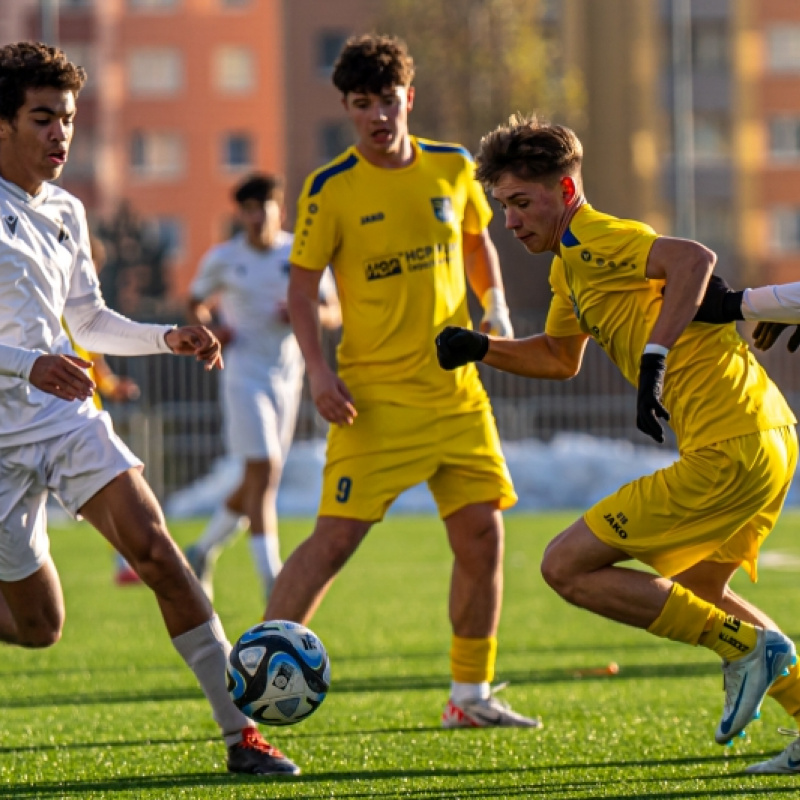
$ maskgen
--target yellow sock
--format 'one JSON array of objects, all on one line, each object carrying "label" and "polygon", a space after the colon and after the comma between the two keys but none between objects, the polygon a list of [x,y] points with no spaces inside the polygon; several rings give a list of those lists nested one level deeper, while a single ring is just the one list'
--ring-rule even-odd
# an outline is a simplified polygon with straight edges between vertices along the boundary
[{"label": "yellow sock", "polygon": [[673,583],[672,589],[660,616],[649,626],[648,631],[658,636],[694,645],[702,645],[712,650],[725,659],[730,661],[735,660],[745,655],[755,646],[757,634],[755,626],[728,615],[679,584]]},{"label": "yellow sock", "polygon": [[800,670],[797,665],[789,667],[789,675],[780,677],[773,683],[768,692],[768,695],[777,701],[786,711],[790,715],[794,718],[800,728]]},{"label": "yellow sock", "polygon": [[452,680],[461,683],[477,683],[490,682],[494,677],[497,649],[497,641],[495,637],[479,638],[465,638],[453,635],[450,654]]},{"label": "yellow sock", "polygon": [[728,615],[720,609],[713,607],[713,612],[709,617],[703,633],[698,643],[710,649],[728,661],[734,661],[746,655],[755,647],[757,639],[757,629],[753,624],[740,620],[732,615]]}]

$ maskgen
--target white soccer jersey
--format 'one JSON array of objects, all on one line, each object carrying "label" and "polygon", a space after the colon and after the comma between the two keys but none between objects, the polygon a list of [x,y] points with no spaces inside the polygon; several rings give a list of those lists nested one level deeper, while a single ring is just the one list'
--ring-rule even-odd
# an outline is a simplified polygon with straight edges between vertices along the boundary
[{"label": "white soccer jersey", "polygon": [[95,336],[100,337],[109,321],[121,346],[104,352],[165,352],[163,334],[169,326],[140,325],[127,320],[106,308],[100,295],[98,278],[92,262],[85,212],[81,202],[57,186],[45,183],[36,196],[31,196],[16,185],[0,178],[0,448],[40,441],[65,433],[74,427],[76,417],[95,414],[92,400],[69,402],[38,390],[26,380],[35,359],[44,354],[73,353],[72,347],[60,321],[65,314],[76,321],[76,329],[84,322],[99,322]]},{"label": "white soccer jersey", "polygon": [[786,284],[765,286],[752,289],[746,289],[743,296],[742,309],[743,317],[747,320],[759,320],[786,323],[800,323],[800,281]]},{"label": "white soccer jersey", "polygon": [[221,320],[234,331],[234,339],[225,349],[226,376],[236,370],[263,370],[273,368],[287,369],[294,365],[302,368],[302,357],[290,326],[278,317],[278,305],[286,302],[289,276],[289,259],[293,236],[281,230],[274,246],[264,252],[250,247],[244,234],[238,234],[231,239],[212,248],[203,259],[191,287],[191,297],[202,301],[214,294],[219,294]]}]

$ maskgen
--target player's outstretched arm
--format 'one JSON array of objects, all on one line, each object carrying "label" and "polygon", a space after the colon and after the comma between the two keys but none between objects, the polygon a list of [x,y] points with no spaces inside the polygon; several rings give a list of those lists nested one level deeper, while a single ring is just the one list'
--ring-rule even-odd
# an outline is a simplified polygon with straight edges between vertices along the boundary
[{"label": "player's outstretched arm", "polygon": [[171,329],[166,333],[164,338],[167,345],[174,354],[195,356],[197,360],[204,363],[206,370],[211,370],[215,368],[222,369],[224,365],[222,355],[220,342],[209,329],[202,325],[189,325]]},{"label": "player's outstretched arm", "polygon": [[743,294],[742,309],[744,320],[760,320],[753,333],[755,348],[766,351],[775,343],[780,335],[786,328],[797,325],[787,344],[787,349],[793,354],[800,346],[800,310],[800,282],[764,286],[745,290]]},{"label": "player's outstretched arm", "polygon": [[472,361],[480,361],[496,369],[531,378],[566,380],[575,376],[580,368],[588,336],[552,337],[545,333],[517,340],[491,336],[472,330],[448,325],[436,338],[437,354],[440,365],[445,369],[454,369]]}]

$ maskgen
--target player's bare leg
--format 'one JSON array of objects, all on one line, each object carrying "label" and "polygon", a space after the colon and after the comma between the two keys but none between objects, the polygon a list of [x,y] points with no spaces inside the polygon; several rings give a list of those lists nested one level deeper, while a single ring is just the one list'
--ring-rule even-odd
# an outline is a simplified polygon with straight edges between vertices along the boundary
[{"label": "player's bare leg", "polygon": [[60,639],[65,617],[63,594],[59,578],[51,557],[47,556],[47,561],[33,574],[19,581],[0,582],[0,641],[21,646],[34,648],[51,646]]},{"label": "player's bare leg", "polygon": [[271,593],[265,614],[264,619],[284,619],[308,624],[338,572],[352,555],[371,528],[372,523],[348,518],[320,516],[311,535],[293,551],[283,566]]},{"label": "player's bare leg", "polygon": [[703,599],[728,613],[766,629],[781,630],[777,623],[765,613],[730,588],[729,583],[735,573],[740,567],[740,563],[728,563],[704,561],[678,575],[673,576],[672,580],[690,590]]},{"label": "player's bare leg", "polygon": [[214,718],[220,728],[228,749],[228,770],[253,774],[298,774],[297,766],[263,739],[250,720],[235,707],[228,694],[224,679],[226,659],[230,646],[220,622],[194,574],[167,530],[162,511],[152,491],[138,470],[131,469],[112,480],[80,509],[80,513],[93,525],[122,553],[155,595],[173,644],[195,675],[211,706]]},{"label": "player's bare leg", "polygon": [[168,631],[173,638],[209,620],[213,614],[213,610],[180,551],[168,532],[162,511],[152,491],[138,470],[132,469],[118,476],[97,493],[80,509],[80,513],[121,553],[155,594]]},{"label": "player's bare leg", "polygon": [[[601,542],[592,532],[582,518],[552,541],[545,552],[542,564],[542,574],[549,585],[567,601],[610,619],[647,630],[656,635],[691,644],[700,644],[714,651],[723,659],[726,687],[725,711],[715,734],[716,741],[721,744],[741,732],[758,711],[765,695],[786,668],[796,660],[794,644],[778,630],[767,630],[727,613],[725,609],[705,600],[679,583],[640,571],[617,566],[619,562],[628,558],[626,554]],[[707,568],[703,576],[699,570],[688,578],[700,582],[702,576],[709,585],[711,569]],[[718,585],[717,594],[722,597],[723,589]]]},{"label": "player's bare leg", "polygon": [[501,513],[494,503],[477,503],[463,507],[445,519],[449,542],[454,555],[449,607],[453,636],[451,651],[451,670],[453,678],[450,697],[442,717],[444,727],[540,727],[541,721],[537,718],[529,718],[515,712],[493,695],[490,684],[493,679],[497,645],[496,636],[502,602],[503,580],[504,527]]}]

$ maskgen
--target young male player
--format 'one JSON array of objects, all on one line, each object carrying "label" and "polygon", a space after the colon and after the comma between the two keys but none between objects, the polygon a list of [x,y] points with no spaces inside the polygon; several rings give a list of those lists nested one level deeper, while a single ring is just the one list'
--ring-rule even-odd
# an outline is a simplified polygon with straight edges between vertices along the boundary
[{"label": "young male player", "polygon": [[[537,378],[567,379],[578,373],[588,338],[592,336],[638,390],[637,426],[660,443],[664,438],[660,420],[671,419],[681,454],[676,464],[628,484],[601,501],[550,543],[541,566],[546,581],[566,600],[600,615],[681,642],[708,647],[722,657],[726,694],[724,711],[714,738],[724,744],[743,729],[757,712],[768,690],[794,717],[800,717],[800,686],[796,667],[782,677],[795,659],[795,647],[773,620],[731,589],[728,581],[741,565],[755,581],[759,547],[778,517],[796,465],[797,445],[792,411],[732,326],[692,323],[716,260],[713,253],[697,242],[660,236],[643,223],[615,218],[594,209],[583,198],[581,178],[582,146],[571,129],[516,117],[482,139],[476,173],[505,211],[506,226],[530,253],[554,252],[550,276],[553,294],[544,333],[513,342],[450,326],[436,339],[440,362],[447,370],[477,360],[502,370]],[[651,566],[659,575],[617,566],[631,557]]]},{"label": "young male player", "polygon": [[171,353],[196,356],[209,369],[222,366],[219,341],[203,326],[173,327],[135,323],[109,310],[104,304],[92,262],[84,208],[77,199],[48,182],[58,178],[68,157],[78,96],[87,75],[56,48],[23,41],[0,48],[0,407],[0,640],[25,647],[46,647],[58,642],[65,619],[61,584],[49,551],[45,511],[48,494],[55,493],[70,512],[84,516],[126,558],[155,595],[172,642],[196,676],[209,701],[228,748],[228,770],[256,774],[297,774],[297,767],[262,738],[250,720],[231,703],[224,680],[226,654],[231,649],[220,622],[169,533],[157,501],[141,475],[142,464],[114,433],[108,415],[96,408],[91,399],[95,386],[85,372],[92,364],[74,355],[61,321],[63,315],[77,343],[88,350],[125,355]]},{"label": "young male player", "polygon": [[[209,325],[225,347],[227,368],[222,375],[228,452],[244,461],[242,481],[215,512],[199,540],[187,549],[186,556],[210,599],[213,593],[213,567],[220,550],[237,534],[242,517],[250,521],[250,552],[267,599],[281,566],[276,503],[282,469],[292,441],[302,389],[304,363],[290,326],[286,302],[292,235],[281,229],[284,208],[282,182],[274,176],[255,174],[240,182],[233,194],[242,231],[229,240],[212,248],[203,259],[191,288],[188,317],[191,322]],[[339,325],[338,303],[329,277],[323,289],[319,311],[322,324],[330,328]],[[207,299],[219,296],[222,325],[212,326],[212,310]]]},{"label": "young male player", "polygon": [[[445,727],[484,726],[539,727],[540,721],[515,713],[491,693],[502,588],[503,525],[501,511],[516,501],[486,393],[473,366],[448,375],[438,369],[430,338],[448,324],[469,325],[466,280],[486,309],[482,326],[501,335],[512,335],[496,254],[487,230],[491,213],[468,153],[459,146],[417,139],[409,134],[407,117],[414,104],[413,62],[402,41],[388,36],[368,35],[348,40],[335,66],[333,80],[356,134],[356,145],[308,177],[299,202],[289,292],[292,324],[306,361],[312,396],[321,415],[331,423],[319,515],[312,535],[291,554],[276,582],[264,616],[308,622],[341,567],[402,491],[426,480],[438,506],[454,556],[450,597],[452,690],[441,721]],[[327,264],[333,267],[342,306],[343,334],[338,353],[338,376],[326,363],[320,348],[316,306],[319,281]]]}]

